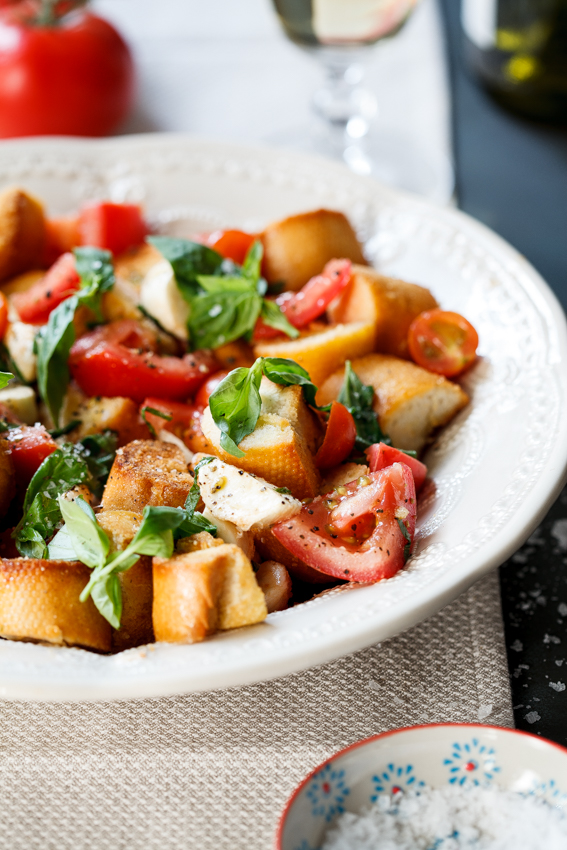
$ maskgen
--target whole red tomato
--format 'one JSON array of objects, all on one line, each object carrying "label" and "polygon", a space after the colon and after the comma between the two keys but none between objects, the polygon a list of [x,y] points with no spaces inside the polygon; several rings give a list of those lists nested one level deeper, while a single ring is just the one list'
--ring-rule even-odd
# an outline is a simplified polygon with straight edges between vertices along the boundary
[{"label": "whole red tomato", "polygon": [[73,2],[58,4],[45,0],[38,2],[31,0],[7,5],[5,0],[0,5],[0,137],[39,135],[62,135],[101,136],[110,133],[124,118],[132,103],[134,91],[134,66],[128,46],[117,31],[106,21],[83,9],[68,9],[83,3]]}]

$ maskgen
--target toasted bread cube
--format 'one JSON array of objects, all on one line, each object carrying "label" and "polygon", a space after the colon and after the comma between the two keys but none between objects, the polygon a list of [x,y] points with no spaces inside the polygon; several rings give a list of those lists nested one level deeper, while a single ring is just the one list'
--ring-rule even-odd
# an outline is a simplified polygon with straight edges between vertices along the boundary
[{"label": "toasted bread cube", "polygon": [[141,514],[146,505],[180,507],[184,505],[193,482],[181,450],[174,445],[160,441],[135,440],[118,450],[102,497],[102,504],[105,510],[130,510]]},{"label": "toasted bread cube", "polygon": [[372,322],[375,331],[374,350],[379,352],[409,359],[407,340],[408,330],[411,323],[421,312],[439,307],[437,301],[428,289],[415,284],[384,276],[372,268],[361,266],[354,266],[351,282],[341,294],[329,307],[328,316],[333,323]]},{"label": "toasted bread cube", "polygon": [[374,325],[362,322],[325,326],[320,326],[315,330],[306,331],[296,340],[277,340],[264,342],[255,346],[256,356],[285,358],[294,360],[308,372],[313,383],[318,386],[348,359],[354,359],[373,351],[375,334]]},{"label": "toasted bread cube", "polygon": [[242,440],[239,447],[245,453],[244,457],[236,458],[223,450],[220,444],[221,433],[207,408],[204,413],[201,422],[204,435],[214,449],[214,454],[224,461],[245,471],[264,479],[277,487],[287,487],[294,497],[299,499],[315,496],[318,492],[320,477],[309,449],[294,430],[288,421],[282,417],[274,414],[260,415],[255,430]]},{"label": "toasted bread cube", "polygon": [[163,261],[163,256],[156,248],[149,243],[144,244],[130,248],[115,259],[114,264],[115,276],[135,286],[139,287],[143,279],[151,267]]},{"label": "toasted bread cube", "polygon": [[40,262],[46,236],[44,212],[40,202],[26,192],[16,187],[5,189],[0,195],[0,280],[12,277],[29,269],[37,268]]},{"label": "toasted bread cube", "polygon": [[[264,595],[256,580],[252,565],[240,547],[227,544],[225,555],[225,579],[219,599],[219,606],[217,626],[219,630],[224,630],[241,627],[258,623],[264,620],[267,615],[267,609]],[[220,546],[216,551],[221,552]]]},{"label": "toasted bread cube", "polygon": [[182,553],[187,554],[198,551],[223,545],[223,540],[217,537],[213,537],[210,533],[203,531],[188,537],[179,539],[176,543],[176,553]]},{"label": "toasted bread cube", "polygon": [[[126,571],[118,573],[122,591],[122,611],[119,630],[112,629],[112,649],[118,651],[153,642],[152,608],[153,596],[153,581],[151,557],[141,556],[137,562]],[[142,515],[130,511],[112,510],[100,512],[97,516],[98,523],[106,533],[110,541],[110,552],[122,551],[132,542],[142,520]]]},{"label": "toasted bread cube", "polygon": [[[402,449],[420,451],[434,430],[448,423],[469,401],[467,394],[456,384],[439,375],[430,372],[410,362],[386,355],[373,354],[352,362],[352,368],[364,384],[373,386],[375,393],[374,408],[383,431],[390,436],[394,446]],[[344,366],[325,381],[317,395],[318,403],[324,405],[337,398],[344,380]]]},{"label": "toasted bread cube", "polygon": [[297,385],[289,386],[283,386],[274,383],[267,378],[263,376],[260,387],[260,393],[262,405],[261,410],[262,414],[276,414],[287,420],[312,454],[316,454],[322,442],[324,434],[324,429],[319,418],[307,404],[301,387]]},{"label": "toasted bread cube", "polygon": [[122,397],[104,397],[86,398],[79,392],[76,396],[71,392],[65,400],[62,420],[65,425],[74,420],[79,420],[80,424],[70,433],[68,438],[73,441],[77,441],[88,435],[100,433],[106,430],[111,430],[116,432],[118,436],[118,445],[123,446],[135,440],[148,439],[150,435],[147,426],[141,418],[138,405],[130,399]]},{"label": "toasted bread cube", "polygon": [[268,226],[261,235],[264,248],[264,257],[263,270],[268,282],[284,282],[287,289],[298,290],[312,277],[322,272],[326,263],[335,258],[345,258],[364,265],[365,259],[355,233],[347,218],[340,212],[320,209],[315,211],[292,216]]},{"label": "toasted bread cube", "polygon": [[75,646],[106,652],[111,650],[111,626],[97,610],[91,598],[82,603],[79,597],[89,580],[91,571],[87,566],[78,562],[16,558],[0,560],[0,636],[10,639],[43,642],[60,645]]},{"label": "toasted bread cube", "polygon": [[7,439],[0,439],[0,517],[5,515],[14,496],[16,491],[15,480],[15,474],[12,460],[9,451],[9,445]]},{"label": "toasted bread cube", "polygon": [[369,468],[367,465],[354,463],[345,463],[327,471],[325,479],[321,483],[320,494],[325,495],[338,487],[343,486],[369,473]]},{"label": "toasted bread cube", "polygon": [[199,480],[201,497],[210,513],[219,519],[233,524],[243,531],[258,530],[281,520],[289,518],[297,513],[301,507],[301,503],[289,495],[277,491],[275,487],[265,480],[216,458],[199,469]]}]

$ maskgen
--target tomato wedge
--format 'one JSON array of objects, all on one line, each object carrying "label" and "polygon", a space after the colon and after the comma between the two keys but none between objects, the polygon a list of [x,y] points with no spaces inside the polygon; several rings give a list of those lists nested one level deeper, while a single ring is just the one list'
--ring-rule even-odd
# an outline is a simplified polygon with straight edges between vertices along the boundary
[{"label": "tomato wedge", "polygon": [[354,446],[357,434],[354,418],[344,405],[335,401],[332,405],[323,442],[315,457],[315,464],[320,469],[327,469],[339,464],[350,455]]},{"label": "tomato wedge", "polygon": [[416,491],[419,491],[425,481],[427,474],[427,466],[420,461],[406,454],[400,450],[380,442],[371,446],[365,451],[369,464],[370,472],[376,472],[397,462],[404,463],[411,469],[414,478]]},{"label": "tomato wedge", "polygon": [[257,238],[257,236],[238,230],[219,230],[208,235],[205,240],[205,244],[215,250],[224,257],[232,260],[239,265],[242,265],[249,250],[252,245]]},{"label": "tomato wedge", "polygon": [[215,373],[204,382],[195,396],[195,404],[204,410],[208,406],[210,396],[221,382],[229,374],[229,370],[223,370]]},{"label": "tomato wedge", "polygon": [[184,404],[164,399],[146,398],[141,409],[148,408],[161,411],[172,418],[168,420],[145,410],[144,415],[146,420],[158,434],[160,430],[167,430],[179,437],[193,452],[211,451],[211,447],[204,436],[201,426],[201,421],[203,409],[195,404]]},{"label": "tomato wedge", "polygon": [[14,294],[12,300],[15,308],[22,322],[39,325],[47,323],[50,313],[66,299],[80,288],[80,279],[76,269],[75,259],[73,253],[64,253],[46,273],[44,277],[24,292]]},{"label": "tomato wedge", "polygon": [[136,205],[101,202],[86,205],[79,213],[78,227],[81,238],[81,244],[106,249],[118,256],[129,248],[142,244],[147,236],[149,229],[143,217],[141,208]]},{"label": "tomato wedge", "polygon": [[[69,360],[69,368],[74,379],[88,396],[121,396],[140,402],[149,396],[173,400],[182,400],[194,394],[208,376],[219,368],[210,352],[198,351],[180,358],[171,356],[160,356],[147,348],[153,347],[143,328],[133,320],[121,320],[96,329],[77,340],[72,347]],[[140,340],[146,342],[140,346]]]},{"label": "tomato wedge", "polygon": [[396,463],[384,469],[370,474],[304,506],[298,514],[289,520],[277,523],[272,529],[274,536],[293,555],[315,570],[339,579],[362,582],[375,582],[392,576],[402,568],[413,549],[416,514],[415,486],[412,472],[406,464]]},{"label": "tomato wedge", "polygon": [[458,375],[474,362],[479,341],[477,332],[467,319],[458,313],[436,309],[421,313],[411,324],[408,333],[408,346],[411,357],[420,366],[433,372],[449,377]]},{"label": "tomato wedge", "polygon": [[42,425],[37,424],[33,426],[22,425],[16,428],[10,428],[5,434],[9,443],[9,452],[14,466],[16,483],[19,492],[25,491],[31,479],[43,461],[58,448],[57,444]]},{"label": "tomato wedge", "polygon": [[[322,273],[312,278],[297,292],[285,292],[276,298],[276,302],[290,323],[298,329],[304,328],[324,313],[330,303],[350,282],[352,270],[351,260],[343,259],[328,262]],[[268,339],[282,334],[282,332],[268,326],[260,320],[255,327],[254,339]]]}]

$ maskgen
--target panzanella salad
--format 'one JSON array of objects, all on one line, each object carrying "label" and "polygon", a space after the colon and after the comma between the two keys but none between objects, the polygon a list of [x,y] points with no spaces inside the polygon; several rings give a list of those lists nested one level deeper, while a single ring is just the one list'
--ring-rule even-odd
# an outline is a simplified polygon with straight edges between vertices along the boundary
[{"label": "panzanella salad", "polygon": [[293,216],[252,234],[233,229],[179,238],[150,233],[140,207],[96,201],[67,217],[48,219],[40,201],[23,189],[11,188],[0,196],[0,637],[114,652],[156,641],[194,643],[218,631],[252,625],[335,584],[383,581],[404,568],[414,549],[418,496],[428,472],[419,455],[435,435],[469,400],[453,378],[474,363],[478,337],[466,318],[441,309],[428,288],[383,276],[367,264],[352,227],[343,214],[323,209]]}]

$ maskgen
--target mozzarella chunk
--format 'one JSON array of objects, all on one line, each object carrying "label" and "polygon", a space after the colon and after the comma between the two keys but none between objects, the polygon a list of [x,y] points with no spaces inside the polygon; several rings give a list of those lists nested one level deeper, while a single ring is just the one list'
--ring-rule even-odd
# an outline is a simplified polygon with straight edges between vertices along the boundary
[{"label": "mozzarella chunk", "polygon": [[8,386],[0,391],[0,404],[5,404],[15,415],[20,420],[26,424],[33,425],[38,419],[38,410],[35,393],[31,387],[25,386]]},{"label": "mozzarella chunk", "polygon": [[142,282],[140,294],[140,303],[161,325],[164,329],[179,338],[188,340],[187,322],[189,311],[189,306],[182,296],[177,285],[172,267],[166,259],[157,263],[149,269]]},{"label": "mozzarella chunk", "polygon": [[37,358],[33,351],[35,336],[38,330],[37,326],[18,321],[9,324],[4,340],[7,348],[12,358],[20,372],[24,380],[30,382],[36,380],[37,370]]},{"label": "mozzarella chunk", "polygon": [[249,531],[243,531],[232,523],[217,517],[206,507],[203,512],[203,516],[216,527],[218,536],[225,543],[237,545],[251,561],[254,554],[254,535]]},{"label": "mozzarella chunk", "polygon": [[290,518],[301,509],[301,503],[290,495],[279,493],[275,487],[266,481],[218,459],[200,468],[198,476],[201,496],[207,507],[217,518],[231,522],[243,531],[258,531],[278,521]]}]

